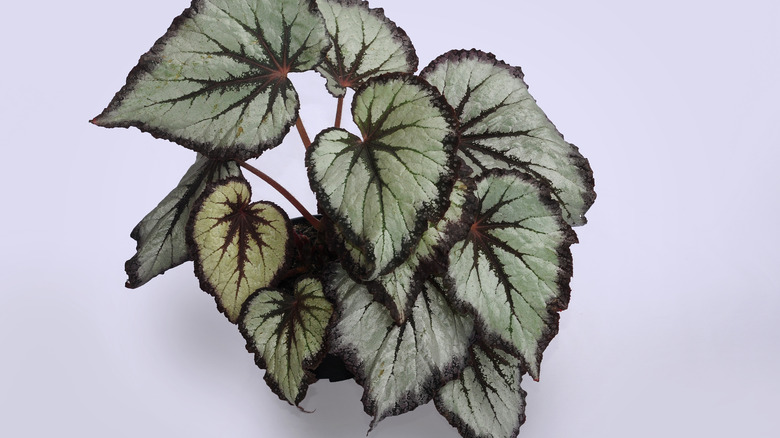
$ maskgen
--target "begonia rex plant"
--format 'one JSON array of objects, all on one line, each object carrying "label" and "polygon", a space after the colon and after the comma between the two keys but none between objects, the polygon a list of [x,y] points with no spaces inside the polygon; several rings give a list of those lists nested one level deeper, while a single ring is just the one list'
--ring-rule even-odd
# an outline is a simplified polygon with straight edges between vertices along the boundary
[{"label": "begonia rex plant", "polygon": [[[105,127],[134,127],[195,151],[195,162],[178,184],[132,231],[138,250],[126,264],[127,287],[136,288],[169,269],[192,259],[202,289],[215,297],[218,309],[238,327],[273,393],[297,407],[317,376],[335,378],[322,364],[340,363],[364,390],[362,401],[373,425],[387,417],[404,413],[433,400],[438,410],[465,437],[514,437],[524,421],[525,393],[520,386],[523,374],[538,380],[543,351],[558,330],[558,313],[568,306],[572,268],[570,246],[577,241],[572,227],[585,224],[584,214],[596,199],[589,162],[556,129],[529,94],[522,71],[481,50],[454,50],[437,57],[417,74],[418,58],[407,34],[379,10],[359,0],[194,0],[131,71],[124,86],[92,123]],[[280,144],[294,124],[306,149],[305,164],[319,210],[311,214],[287,190],[248,162]],[[310,140],[299,115],[300,100],[288,73],[319,71],[336,103],[335,124]],[[251,186],[243,172],[254,174],[284,195],[303,216],[293,220],[275,203],[253,200]],[[340,128],[347,89],[352,89],[351,113],[359,134]]]}]

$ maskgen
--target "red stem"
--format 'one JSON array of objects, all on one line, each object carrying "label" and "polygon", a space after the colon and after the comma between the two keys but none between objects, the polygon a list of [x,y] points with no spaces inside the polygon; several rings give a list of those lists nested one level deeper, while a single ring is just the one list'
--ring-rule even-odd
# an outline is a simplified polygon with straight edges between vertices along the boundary
[{"label": "red stem", "polygon": [[304,145],[307,149],[311,146],[311,142],[307,133],[300,117],[296,120],[296,127],[298,131],[302,141]]},{"label": "red stem", "polygon": [[276,181],[263,172],[241,160],[237,161],[240,166],[246,169],[260,178],[271,186],[287,199],[302,215],[316,230],[320,231],[320,221],[315,218],[294,196]]},{"label": "red stem", "polygon": [[344,96],[339,96],[338,99],[336,114],[336,117],[334,127],[339,128],[340,128],[341,121],[343,108]]}]

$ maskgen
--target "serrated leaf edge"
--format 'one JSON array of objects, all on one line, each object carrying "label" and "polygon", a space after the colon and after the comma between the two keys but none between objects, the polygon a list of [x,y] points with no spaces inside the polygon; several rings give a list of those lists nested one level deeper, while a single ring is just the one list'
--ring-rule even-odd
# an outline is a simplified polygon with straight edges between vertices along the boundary
[{"label": "serrated leaf edge", "polygon": [[[223,305],[218,292],[211,283],[206,280],[207,276],[203,269],[198,256],[199,251],[197,244],[192,238],[196,213],[202,208],[205,201],[221,186],[235,181],[246,185],[249,189],[249,197],[251,198],[251,187],[243,177],[231,177],[211,184],[206,188],[200,198],[194,205],[191,211],[191,215],[186,228],[186,237],[190,255],[194,262],[194,272],[199,281],[200,288],[207,293],[215,298],[217,309],[227,317],[227,310]],[[285,261],[279,268],[270,281],[271,287],[275,286],[281,277],[289,268],[292,263],[294,248],[292,235],[293,231],[292,225],[286,212],[280,207],[274,203],[269,201],[265,201],[251,202],[251,199],[246,200],[247,207],[257,204],[263,204],[271,206],[277,210],[285,218],[286,229],[288,236],[286,243],[285,252],[286,256]],[[247,300],[252,294],[251,294],[247,296]]]},{"label": "serrated leaf edge", "polygon": [[[125,270],[128,277],[125,286],[131,289],[137,288],[145,284],[156,276],[163,275],[164,271],[148,279],[144,280],[139,276],[138,271],[141,266],[138,252],[144,244],[140,231],[141,226],[146,218],[146,215],[133,229],[129,236],[136,241],[136,253],[130,259],[125,262]],[[204,170],[199,173],[199,178],[196,178],[195,183],[189,184],[186,192],[176,204],[176,207],[179,212],[177,216],[185,211],[189,214],[191,210],[181,206],[189,202],[203,182],[211,179],[216,171],[222,166],[230,161],[215,160],[209,159],[208,163],[204,165]],[[176,186],[149,214],[157,209],[177,188],[181,186],[187,176],[186,174]],[[192,254],[188,251],[188,259],[166,269],[171,269],[187,261],[192,261]],[[184,225],[185,231],[188,220],[186,217]],[[192,200],[193,208],[198,198]],[[164,234],[169,235],[172,229],[170,229]],[[236,164],[236,168],[240,174],[240,168]],[[187,246],[185,237],[184,245]],[[172,221],[175,223],[176,219]]]},{"label": "serrated leaf edge", "polygon": [[[384,24],[389,25],[391,29],[391,34],[394,40],[400,42],[407,57],[407,63],[410,67],[409,74],[414,73],[419,65],[419,59],[410,38],[407,33],[392,20],[385,16],[383,8],[370,8],[368,1],[358,0],[326,0],[332,2],[339,3],[345,6],[356,6],[365,8],[371,14]],[[339,94],[331,92],[330,87],[325,87],[333,97],[343,97],[346,93],[346,87],[343,87],[343,92]],[[373,76],[369,76],[368,78],[362,79],[349,87],[354,89],[362,85],[368,79]],[[327,51],[325,58],[317,69],[320,74],[327,79],[327,78],[320,70],[327,63]],[[334,47],[338,46],[330,35]],[[334,65],[332,71],[339,67]],[[341,79],[334,75],[335,80]],[[339,49],[335,48],[337,54]]]},{"label": "serrated leaf edge", "polygon": [[[330,349],[328,335],[335,321],[335,304],[334,309],[324,331],[322,347],[316,354],[302,362],[304,377],[299,388],[298,396],[292,405],[298,406],[306,396],[309,386],[318,380],[313,371],[318,367]],[[244,303],[238,319],[239,330],[246,342],[246,350],[253,355],[256,366],[263,370],[267,370],[267,364],[261,353],[255,348],[252,335],[247,329],[243,322],[253,300],[262,293],[266,291],[276,291],[287,295],[289,291],[273,287],[259,289],[249,296]],[[266,371],[264,379],[271,390],[283,401],[290,402],[283,394],[281,386],[271,374]],[[319,281],[323,288],[323,294],[327,299],[324,283],[318,278],[314,276],[305,276],[297,279],[292,287],[294,291],[301,282],[308,280]]]},{"label": "serrated leaf edge", "polygon": [[[447,61],[456,62],[467,60],[481,61],[506,71],[512,76],[520,80],[528,90],[529,86],[525,83],[523,70],[518,66],[513,66],[499,59],[492,53],[474,49],[468,50],[451,50],[441,55],[420,71],[420,76],[424,78],[433,72],[440,65]],[[597,195],[595,191],[595,182],[592,169],[589,160],[582,155],[576,145],[566,142],[573,149],[569,156],[572,161],[573,166],[577,169],[577,173],[582,179],[585,189],[581,194],[584,205],[582,215],[578,218],[580,221],[573,220],[569,225],[576,226],[587,224],[587,220],[584,215],[595,202]],[[524,162],[514,162],[525,172],[530,173],[536,178],[545,181],[552,187],[547,178],[529,168]],[[565,141],[564,136],[546,114],[542,112],[554,131]],[[558,198],[555,190],[551,190],[551,194],[562,207],[566,204]],[[463,148],[459,148],[460,152],[468,155],[467,151]],[[501,154],[502,161],[509,158]],[[486,154],[490,151],[481,151]]]},{"label": "serrated leaf edge", "polygon": [[[117,92],[108,105],[99,115],[93,118],[90,122],[101,127],[112,128],[127,128],[134,127],[153,136],[154,138],[167,140],[203,154],[213,159],[222,160],[244,160],[258,157],[265,151],[280,145],[298,118],[300,109],[300,99],[290,79],[285,79],[295,96],[294,117],[288,122],[283,125],[279,135],[257,145],[253,149],[260,150],[257,154],[249,150],[235,147],[209,148],[210,143],[200,142],[168,133],[165,129],[154,127],[142,121],[129,121],[109,122],[100,120],[120,107],[127,96],[131,94],[142,76],[152,70],[154,66],[162,61],[160,55],[168,41],[176,37],[180,28],[190,19],[194,18],[204,6],[207,0],[192,0],[191,6],[185,9],[180,15],[175,18],[164,35],[157,40],[151,48],[141,56],[136,66],[132,68],[127,77],[125,85]],[[320,17],[324,28],[324,20],[314,0],[301,0],[307,2],[309,11]],[[312,71],[323,62],[330,47],[330,43],[321,50],[319,62],[312,66]]]},{"label": "serrated leaf edge", "polygon": [[[431,273],[445,275],[447,267],[446,255],[454,244],[463,239],[467,233],[477,209],[477,199],[474,193],[476,187],[473,179],[463,176],[459,178],[467,187],[463,211],[459,221],[447,223],[445,227],[441,232],[446,238],[433,247],[429,256],[418,259],[418,264],[413,273],[410,283],[411,294],[403,313],[410,316],[416,300],[427,278],[431,276]],[[375,280],[366,282],[367,289],[374,295],[375,300],[383,304],[387,307],[396,323],[400,325],[405,322],[394,301],[385,287],[381,277]],[[407,259],[413,258],[420,243],[419,240],[417,245]],[[431,228],[436,227],[440,222],[431,224]],[[385,274],[389,276],[393,272]]]},{"label": "serrated leaf edge", "polygon": [[[576,234],[569,224],[563,219],[558,202],[553,199],[550,194],[551,188],[546,183],[518,170],[493,169],[480,176],[476,181],[478,185],[483,180],[493,177],[500,177],[507,175],[519,178],[540,190],[540,200],[553,211],[557,211],[556,217],[564,236],[559,246],[555,249],[560,263],[558,275],[555,282],[560,292],[558,299],[554,300],[547,304],[547,313],[550,323],[543,326],[543,334],[537,342],[537,352],[536,359],[538,364],[542,363],[543,352],[559,331],[559,313],[567,308],[571,295],[570,279],[573,275],[573,262],[570,246],[578,242]],[[448,273],[444,278],[445,288],[448,298],[455,308],[474,316],[477,336],[488,345],[497,346],[519,359],[523,365],[524,371],[529,373],[534,380],[539,380],[539,376],[514,345],[502,339],[489,328],[477,310],[469,303],[458,299],[454,294],[455,282]]]},{"label": "serrated leaf edge", "polygon": [[[458,141],[458,121],[454,111],[439,90],[420,77],[404,73],[387,73],[370,79],[357,89],[351,105],[352,114],[355,114],[355,108],[360,94],[369,87],[399,79],[421,87],[431,94],[431,101],[434,107],[438,109],[449,125],[453,127],[454,133],[446,136],[442,142],[445,151],[449,157],[449,161],[443,167],[451,169],[442,178],[436,186],[441,191],[439,199],[432,203],[427,203],[418,210],[425,212],[418,219],[407,241],[402,245],[400,250],[384,269],[377,274],[382,275],[390,272],[408,258],[428,226],[429,221],[438,220],[444,213],[449,201],[449,197],[456,177],[458,160],[455,153]],[[349,225],[328,202],[322,202],[319,198],[320,189],[314,174],[314,164],[312,156],[320,137],[332,131],[339,131],[346,132],[352,137],[361,138],[341,128],[329,128],[319,133],[306,152],[305,162],[307,167],[310,187],[318,198],[319,206],[330,219],[339,226],[335,230],[341,234],[342,238],[359,247],[365,248],[369,258],[373,260],[373,244],[363,239],[350,229]],[[350,272],[363,281],[367,279],[363,275]],[[348,260],[345,265],[354,267],[357,263]],[[372,138],[366,137],[361,141],[370,142]],[[342,250],[339,254],[344,254],[348,251]]]},{"label": "serrated leaf edge", "polygon": [[[390,411],[380,418],[376,410],[376,404],[370,400],[368,390],[365,386],[369,376],[361,371],[360,361],[356,356],[354,349],[343,349],[330,352],[340,358],[349,372],[353,374],[356,382],[364,389],[361,398],[365,413],[373,418],[372,419],[368,433],[384,418],[400,415],[411,411],[433,399],[439,388],[448,382],[457,378],[466,365],[467,356],[460,361],[456,358],[442,369],[440,375],[433,375],[420,385],[431,389],[424,395],[428,400],[424,403],[416,404],[412,406],[405,406],[401,403],[396,403]],[[339,264],[332,264],[325,274],[324,289],[327,297],[337,304],[334,307],[334,321],[340,321],[344,314],[342,305],[338,300],[336,292],[331,289],[331,278],[337,274]],[[441,285],[436,285],[443,299],[451,306],[454,311],[459,311],[447,293],[441,289]],[[329,340],[339,336],[339,331],[334,323],[328,336]],[[413,392],[409,391],[399,398],[399,402],[412,399]],[[476,340],[473,331],[468,346]],[[390,329],[397,326],[393,324]]]},{"label": "serrated leaf edge", "polygon": [[[452,426],[458,430],[462,437],[467,438],[489,438],[482,435],[478,435],[476,431],[456,414],[448,410],[441,400],[439,392],[434,398],[434,404],[437,410],[448,422]],[[523,371],[519,371],[518,387],[521,398],[523,401],[523,407],[518,413],[518,424],[513,429],[509,436],[514,438],[518,435],[520,427],[526,422],[525,407],[525,399],[528,393],[521,387]],[[491,356],[492,349],[494,348],[479,341],[471,345],[469,349],[469,355],[467,361],[467,368],[472,367],[477,375],[477,368],[475,357],[474,349],[478,347],[484,351],[486,356]]]}]

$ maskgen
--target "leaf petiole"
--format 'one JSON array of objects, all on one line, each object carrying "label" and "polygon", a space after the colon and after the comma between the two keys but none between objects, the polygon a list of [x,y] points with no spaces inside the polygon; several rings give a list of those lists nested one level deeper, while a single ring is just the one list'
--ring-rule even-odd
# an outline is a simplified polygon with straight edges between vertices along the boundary
[{"label": "leaf petiole", "polygon": [[296,198],[279,183],[265,173],[243,161],[237,160],[237,163],[241,166],[257,176],[270,185],[289,201],[317,231],[321,231],[320,221],[313,216]]},{"label": "leaf petiole", "polygon": [[336,114],[336,116],[334,126],[336,128],[340,128],[341,121],[342,115],[343,110],[344,96],[339,96],[338,99]]},{"label": "leaf petiole", "polygon": [[307,149],[311,146],[311,142],[301,119],[299,115],[296,121],[296,127],[298,131],[305,148]]}]

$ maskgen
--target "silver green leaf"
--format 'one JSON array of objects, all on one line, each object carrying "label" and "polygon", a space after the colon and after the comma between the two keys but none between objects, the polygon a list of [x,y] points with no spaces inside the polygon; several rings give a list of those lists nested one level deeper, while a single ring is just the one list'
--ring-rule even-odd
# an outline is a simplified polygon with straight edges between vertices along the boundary
[{"label": "silver green leaf", "polygon": [[586,223],[584,215],[595,199],[593,174],[587,159],[583,157],[576,146],[566,142],[529,93],[520,68],[510,66],[496,59],[494,55],[476,50],[448,52],[435,60],[421,72],[421,76],[439,89],[456,111],[460,124],[459,154],[475,172],[481,173],[491,169],[520,169],[548,182],[553,189],[552,195],[560,204],[565,218],[570,225],[577,226]]},{"label": "silver green leaf", "polygon": [[192,206],[202,193],[208,183],[242,175],[236,162],[211,160],[199,154],[195,162],[186,173],[179,183],[131,232],[131,237],[137,241],[137,253],[124,265],[128,276],[127,287],[136,288],[144,284],[154,277],[190,259],[185,237],[186,226]]},{"label": "silver green leaf", "polygon": [[333,44],[324,61],[317,69],[327,80],[327,88],[331,94],[337,97],[344,96],[348,87],[357,88],[367,79],[386,73],[394,72],[413,73],[418,66],[418,59],[411,41],[405,32],[385,16],[382,8],[371,9],[366,1],[356,0],[317,0],[317,4],[325,19],[325,24]]},{"label": "silver green leaf", "polygon": [[476,205],[476,199],[473,194],[473,187],[466,181],[456,180],[450,196],[450,204],[443,217],[427,229],[409,258],[391,272],[380,276],[374,281],[367,283],[369,289],[378,301],[386,305],[397,324],[403,324],[411,312],[417,296],[430,272],[443,272],[447,269],[441,263],[446,257],[448,251],[455,242],[463,238],[471,223]]},{"label": "silver green leaf", "polygon": [[522,375],[520,361],[509,354],[497,349],[475,343],[470,350],[469,365],[456,380],[451,381],[441,388],[434,400],[438,410],[460,433],[465,438],[513,438],[517,436],[520,426],[525,422],[525,399],[526,393],[521,387]]},{"label": "silver green leaf", "polygon": [[326,286],[336,303],[336,321],[329,337],[331,353],[340,356],[364,390],[362,401],[366,412],[373,417],[371,427],[388,416],[402,414],[430,401],[439,387],[445,382],[454,379],[464,367],[473,331],[472,319],[455,311],[448,303],[437,280],[428,281],[417,298],[410,317],[404,324],[396,325],[388,310],[382,304],[375,302],[365,286],[354,282],[342,268],[338,267],[332,273]]},{"label": "silver green leaf", "polygon": [[520,357],[531,376],[537,379],[543,350],[558,331],[558,312],[566,308],[570,294],[569,282],[572,274],[570,245],[576,242],[576,236],[569,225],[562,219],[560,208],[550,196],[547,186],[527,175],[514,171],[489,171],[477,183],[476,195],[480,204],[477,216],[466,238],[454,245],[449,254],[448,278],[454,301],[475,314],[482,336],[492,345],[500,345]]},{"label": "silver green leaf", "polygon": [[239,325],[242,333],[247,342],[247,349],[255,354],[255,362],[262,369],[266,369],[265,380],[274,392],[281,398],[296,406],[304,399],[309,384],[317,380],[311,371],[318,365],[325,353],[325,338],[330,320],[333,313],[333,305],[325,298],[321,281],[314,278],[306,277],[296,282],[291,293],[283,290],[273,289],[262,289],[248,298],[241,315]]},{"label": "silver green leaf", "polygon": [[428,221],[438,219],[446,206],[454,175],[455,122],[450,108],[435,89],[417,77],[400,74],[388,74],[369,80],[356,93],[352,106],[354,119],[362,134],[361,138],[341,129],[333,128],[321,132],[307,151],[306,160],[311,186],[323,211],[339,226],[345,240],[366,251],[363,260],[347,264],[361,267],[354,274],[368,281],[396,267],[408,256],[428,225]]},{"label": "silver green leaf", "polygon": [[170,140],[214,158],[244,159],[257,156],[280,143],[298,116],[299,102],[297,94],[287,76],[291,72],[311,70],[321,62],[330,44],[323,20],[312,0],[194,0],[191,6],[175,19],[167,33],[145,54],[129,75],[126,83],[103,112],[92,121],[96,124],[107,127],[136,127],[155,136]]},{"label": "silver green leaf", "polygon": [[292,257],[292,228],[286,213],[277,206],[268,202],[251,203],[251,190],[245,180],[238,178],[230,178],[207,188],[200,200],[195,206],[187,230],[188,244],[195,260],[195,273],[203,290],[215,296],[220,311],[224,312],[231,322],[237,322],[242,306],[247,298],[258,289],[272,286],[289,265]]}]

